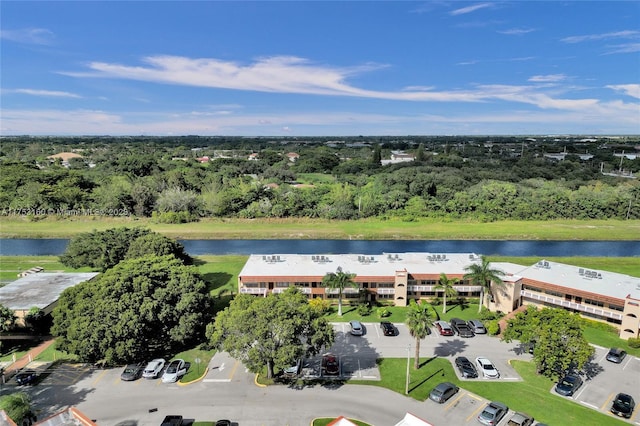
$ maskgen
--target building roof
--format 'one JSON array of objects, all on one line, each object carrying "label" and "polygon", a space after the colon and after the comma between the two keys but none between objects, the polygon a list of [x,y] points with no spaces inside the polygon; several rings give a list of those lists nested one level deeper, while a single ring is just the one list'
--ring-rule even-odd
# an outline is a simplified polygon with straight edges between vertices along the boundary
[{"label": "building roof", "polygon": [[343,416],[339,416],[339,417],[327,424],[329,425],[326,426],[356,426],[356,424]]},{"label": "building roof", "polygon": [[425,421],[410,413],[406,413],[404,418],[399,422],[394,426],[433,426],[433,425]]},{"label": "building roof", "polygon": [[441,272],[451,275],[463,275],[468,272],[464,269],[471,264],[480,262],[480,256],[472,253],[455,253],[435,254],[418,252],[420,253],[385,253],[378,255],[341,254],[331,255],[303,255],[295,254],[263,255],[251,255],[240,273],[240,277],[278,276],[283,277],[323,277],[328,273],[335,273],[340,267],[343,272],[356,274],[356,277],[395,277],[396,271],[406,271],[414,276],[429,275],[439,276]]},{"label": "building roof", "polygon": [[62,152],[60,153],[48,156],[47,158],[51,159],[55,159],[59,158],[63,160],[63,161],[67,161],[71,159],[72,158],[83,158],[82,155],[76,153],[70,152]]},{"label": "building roof", "polygon": [[76,285],[81,282],[89,280],[99,274],[97,273],[46,273],[42,272],[28,275],[0,288],[0,303],[5,306],[13,310],[27,310],[33,307],[37,307],[42,309],[57,301],[60,295],[65,289]]},{"label": "building roof", "polygon": [[603,295],[616,298],[623,300],[629,295],[633,298],[640,299],[640,279],[626,275],[617,273],[586,268],[543,260],[520,271],[516,274],[526,279],[533,280],[582,291]]}]

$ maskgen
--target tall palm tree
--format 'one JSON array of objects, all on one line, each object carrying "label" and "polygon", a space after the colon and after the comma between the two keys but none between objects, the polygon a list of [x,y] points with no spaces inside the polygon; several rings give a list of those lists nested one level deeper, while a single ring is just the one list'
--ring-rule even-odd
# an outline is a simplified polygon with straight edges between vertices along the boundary
[{"label": "tall palm tree", "polygon": [[458,294],[457,290],[452,286],[460,281],[458,278],[449,279],[445,273],[441,273],[440,278],[438,283],[435,287],[436,290],[442,290],[443,298],[443,314],[446,313],[446,305],[447,295],[452,297]]},{"label": "tall palm tree", "polygon": [[408,312],[407,310],[406,324],[409,330],[411,336],[415,338],[415,350],[414,369],[419,369],[420,344],[420,340],[424,338],[429,334],[431,325],[432,327],[435,312],[430,304],[423,300],[418,303],[412,299],[410,302]]},{"label": "tall palm tree", "polygon": [[344,288],[349,287],[358,288],[359,284],[354,281],[356,274],[349,273],[343,272],[341,267],[338,267],[336,273],[329,273],[324,276],[322,281],[326,288],[338,289],[338,316],[342,316],[342,295]]},{"label": "tall palm tree", "polygon": [[493,297],[493,286],[504,289],[505,285],[501,278],[504,276],[504,272],[497,269],[492,269],[490,263],[485,256],[481,256],[481,264],[474,263],[464,268],[468,272],[464,275],[464,279],[468,279],[472,284],[481,286],[480,297],[480,302],[478,312],[480,312],[482,307],[484,304],[484,296],[486,291]]}]

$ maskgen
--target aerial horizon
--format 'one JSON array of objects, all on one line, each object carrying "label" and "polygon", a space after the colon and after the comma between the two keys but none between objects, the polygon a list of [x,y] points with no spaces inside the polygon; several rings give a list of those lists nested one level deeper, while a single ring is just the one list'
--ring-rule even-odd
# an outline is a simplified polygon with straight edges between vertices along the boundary
[{"label": "aerial horizon", "polygon": [[601,2],[476,2],[460,1],[438,2],[207,2],[29,2],[7,1],[0,3],[1,83],[0,136],[220,136],[261,137],[448,136],[640,136],[640,30],[640,3],[623,1]]}]

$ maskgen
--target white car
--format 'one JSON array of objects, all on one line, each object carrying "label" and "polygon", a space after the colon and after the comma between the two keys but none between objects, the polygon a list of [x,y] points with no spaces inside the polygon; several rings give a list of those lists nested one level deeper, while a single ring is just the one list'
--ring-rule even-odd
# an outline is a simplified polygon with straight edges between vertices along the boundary
[{"label": "white car", "polygon": [[172,383],[177,381],[181,377],[185,375],[187,371],[185,361],[181,359],[175,359],[170,362],[165,371],[162,377],[162,382],[167,383]]},{"label": "white car", "polygon": [[500,376],[499,372],[489,359],[482,357],[476,357],[476,363],[480,371],[485,378],[499,378]]},{"label": "white car", "polygon": [[159,359],[155,359],[148,363],[144,370],[143,369],[142,377],[149,379],[154,379],[158,377],[163,369],[165,364],[165,360],[160,358]]}]

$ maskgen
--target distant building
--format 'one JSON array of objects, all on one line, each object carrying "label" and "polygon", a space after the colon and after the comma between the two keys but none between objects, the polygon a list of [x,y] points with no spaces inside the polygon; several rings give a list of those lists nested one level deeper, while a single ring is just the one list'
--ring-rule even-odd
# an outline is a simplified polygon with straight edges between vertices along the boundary
[{"label": "distant building", "polygon": [[286,154],[286,156],[290,162],[295,162],[299,159],[300,155],[294,152],[290,152]]},{"label": "distant building", "polygon": [[8,308],[13,310],[18,318],[18,324],[23,324],[24,318],[31,308],[36,307],[40,309],[46,314],[51,313],[55,306],[61,293],[66,289],[74,286],[82,282],[93,279],[99,273],[50,273],[41,272],[30,274],[0,288],[0,304]]},{"label": "distant building", "polygon": [[[481,288],[464,279],[468,266],[481,263],[481,257],[473,253],[384,253],[380,255],[341,254],[337,255],[305,255],[291,254],[269,255],[251,255],[238,276],[239,293],[263,296],[272,293],[280,293],[291,287],[296,287],[309,298],[336,299],[339,291],[324,287],[322,280],[327,274],[341,270],[355,275],[354,282],[358,283],[358,288],[345,288],[342,297],[348,301],[364,299],[371,302],[387,302],[395,306],[406,306],[411,299],[429,299],[441,296],[441,291],[437,287],[441,272],[460,281],[453,286],[461,297],[479,297]],[[640,279],[626,275],[542,260],[529,267],[503,262],[491,264],[494,268],[503,271],[504,290],[494,288],[493,295],[487,295],[485,303],[490,310],[509,313],[524,305],[548,306],[566,309],[596,320],[609,323],[619,328],[620,338],[639,337],[640,323]]]},{"label": "distant building", "polygon": [[70,167],[70,160],[73,159],[79,159],[83,158],[83,156],[79,154],[71,152],[64,152],[52,155],[51,155],[46,158],[50,160],[50,162],[54,162],[57,160],[61,160],[61,164],[65,167]]}]

